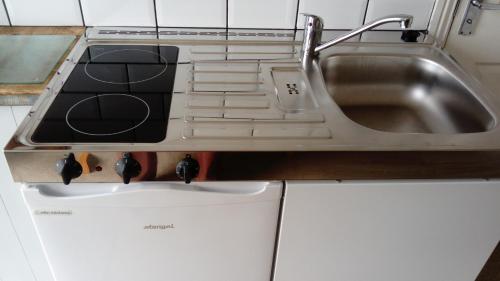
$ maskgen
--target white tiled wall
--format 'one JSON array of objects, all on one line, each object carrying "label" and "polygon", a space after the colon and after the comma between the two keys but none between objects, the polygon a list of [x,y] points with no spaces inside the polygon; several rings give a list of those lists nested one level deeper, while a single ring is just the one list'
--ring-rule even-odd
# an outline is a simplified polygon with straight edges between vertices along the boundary
[{"label": "white tiled wall", "polygon": [[43,25],[82,25],[81,15],[78,3],[76,0],[4,0],[12,23],[14,25],[38,26]]},{"label": "white tiled wall", "polygon": [[[300,0],[299,13],[307,13],[321,16],[324,22],[324,28],[329,29],[352,29],[361,25],[363,22],[368,0],[352,0],[348,1],[342,0]],[[303,16],[299,14],[298,19],[297,28],[303,28]],[[394,1],[408,2],[403,0],[391,0]]]},{"label": "white tiled wall", "polygon": [[180,1],[176,0],[157,0],[156,4],[158,20],[158,25],[166,27],[170,26],[175,27],[226,27],[226,0],[184,0]]},{"label": "white tiled wall", "polygon": [[7,14],[1,1],[0,2],[0,26],[9,25],[9,23],[8,19]]},{"label": "white tiled wall", "polygon": [[[86,25],[91,26],[156,26],[154,3],[152,0],[81,0],[82,9],[85,22]],[[75,1],[73,0],[62,0],[65,1]],[[33,1],[40,1],[38,0],[30,0]]]},{"label": "white tiled wall", "polygon": [[[331,0],[254,0],[250,1],[236,0],[83,0],[4,0],[13,25],[80,25],[84,23],[89,26],[129,26],[192,27],[269,28],[289,29],[302,28],[303,18],[299,13],[312,13],[321,16],[324,21],[326,29],[351,29],[378,17],[396,13],[405,13],[414,15],[415,19],[413,29],[426,30],[436,1],[446,0]],[[7,18],[0,4],[0,24],[8,24]],[[385,25],[383,29],[396,29],[395,25]]]},{"label": "white tiled wall", "polygon": [[[366,21],[370,21],[383,16],[393,14],[409,14],[414,16],[414,19],[412,27],[414,29],[424,30],[427,28],[430,18],[435,1],[435,0],[402,1],[388,0],[370,0],[366,15]],[[384,26],[384,29],[399,29],[398,24],[389,24]]]},{"label": "white tiled wall", "polygon": [[294,28],[297,11],[297,0],[254,0],[250,1],[232,0],[228,0],[228,24],[230,28],[275,28],[292,29]]}]

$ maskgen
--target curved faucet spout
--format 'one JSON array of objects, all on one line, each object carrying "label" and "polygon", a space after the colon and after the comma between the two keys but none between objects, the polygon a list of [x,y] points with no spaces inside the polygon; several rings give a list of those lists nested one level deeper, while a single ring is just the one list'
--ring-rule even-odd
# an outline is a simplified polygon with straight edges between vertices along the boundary
[{"label": "curved faucet spout", "polygon": [[371,30],[376,27],[384,24],[396,22],[400,24],[401,29],[407,29],[412,25],[413,17],[409,15],[392,15],[377,19],[349,32],[348,33],[330,41],[323,44],[314,48],[315,52],[319,52],[320,51],[347,40],[366,31]]},{"label": "curved faucet spout", "polygon": [[309,64],[313,57],[317,56],[319,52],[325,49],[347,40],[366,31],[367,31],[384,24],[397,22],[403,30],[410,28],[413,18],[411,15],[401,14],[391,15],[374,20],[341,36],[319,46],[323,25],[322,19],[317,16],[308,14],[305,14],[306,20],[305,20],[303,45],[301,53],[301,57],[302,65],[306,66]]}]

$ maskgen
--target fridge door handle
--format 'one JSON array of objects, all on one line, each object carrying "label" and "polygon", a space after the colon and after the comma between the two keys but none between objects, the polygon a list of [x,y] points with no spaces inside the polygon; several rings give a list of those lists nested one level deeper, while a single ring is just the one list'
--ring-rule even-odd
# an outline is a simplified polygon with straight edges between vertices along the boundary
[{"label": "fridge door handle", "polygon": [[132,183],[127,185],[115,183],[97,183],[73,184],[69,186],[65,186],[61,184],[29,184],[25,188],[38,190],[39,195],[44,197],[61,198],[92,198],[119,195],[130,193],[139,192],[158,191],[191,192],[197,194],[207,193],[214,194],[218,194],[230,196],[253,196],[265,192],[270,185],[281,185],[282,182],[208,182],[187,184],[175,182],[145,182],[141,183]]}]

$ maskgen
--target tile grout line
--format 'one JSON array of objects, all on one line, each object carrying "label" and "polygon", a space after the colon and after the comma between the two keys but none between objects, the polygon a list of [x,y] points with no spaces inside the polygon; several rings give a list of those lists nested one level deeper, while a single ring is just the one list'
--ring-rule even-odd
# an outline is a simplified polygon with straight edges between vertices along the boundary
[{"label": "tile grout line", "polygon": [[460,4],[460,1],[456,1],[456,2],[453,9],[452,18],[453,16],[452,22],[448,27],[445,34],[447,34],[446,35],[443,41],[442,39],[443,44],[442,48],[443,50],[446,46],[447,41],[448,42],[449,33],[450,35],[452,27],[453,20],[455,17],[457,15]]},{"label": "tile grout line", "polygon": [[[431,9],[431,14],[427,23],[425,30],[426,31],[421,33],[423,33],[423,37],[422,40],[425,41],[428,35],[429,28],[431,21],[433,17],[434,11],[435,13],[437,1],[435,0],[433,4],[432,11]],[[458,4],[461,1],[457,1]],[[441,15],[443,12],[444,11],[441,11]],[[418,42],[418,39],[417,40]]]},{"label": "tile grout line", "polygon": [[[363,18],[361,24],[362,25],[364,25],[366,22],[367,14],[370,2],[370,0],[367,0],[365,7]],[[357,37],[357,42],[362,42],[362,38],[363,34],[359,34]]]},{"label": "tile grout line", "polygon": [[[361,24],[362,25],[366,23],[366,19],[369,6],[370,0],[367,0],[364,13],[363,18],[363,20]],[[360,37],[361,39],[361,36]]]},{"label": "tile grout line", "polygon": [[12,26],[12,23],[10,17],[9,12],[6,5],[5,0],[2,0],[2,1],[4,8],[7,18],[9,25],[10,26]]},{"label": "tile grout line", "polygon": [[83,26],[85,27],[86,25],[84,17],[83,9],[82,7],[81,0],[78,0],[80,12]]},{"label": "tile grout line", "polygon": [[294,29],[293,32],[294,30],[293,41],[297,40],[296,39],[297,33],[297,26],[298,22],[299,10],[300,0],[297,0],[296,14],[295,17]]},{"label": "tile grout line", "polygon": [[[434,0],[432,10],[431,8],[431,13],[427,22],[427,24],[425,28],[427,30],[429,30],[429,28],[431,21],[433,17],[433,15],[437,7],[436,6],[436,2],[438,1]],[[441,15],[443,12],[442,10]]]},{"label": "tile grout line", "polygon": [[300,0],[297,0],[296,12],[295,19],[294,28],[294,32],[298,31],[297,30],[297,25],[298,21],[299,11]]},{"label": "tile grout line", "polygon": [[225,17],[225,26],[227,32],[229,28],[228,17],[229,19],[229,0],[227,0],[225,1],[226,5],[225,10],[226,10]]},{"label": "tile grout line", "polygon": [[[13,107],[14,106],[9,106],[12,117],[17,128],[17,126],[19,126],[18,122],[17,122]],[[6,145],[4,144],[3,144],[4,146]]]},{"label": "tile grout line", "polygon": [[153,0],[154,14],[155,19],[155,23],[156,35],[157,39],[159,39],[159,27],[158,22],[157,9],[157,5],[156,0]]},{"label": "tile grout line", "polygon": [[227,0],[225,1],[226,5],[226,9],[225,26],[225,37],[226,41],[225,52],[225,60],[228,60],[228,45],[227,43],[229,36],[228,37],[229,31],[229,25],[228,21],[229,15],[229,0]]}]

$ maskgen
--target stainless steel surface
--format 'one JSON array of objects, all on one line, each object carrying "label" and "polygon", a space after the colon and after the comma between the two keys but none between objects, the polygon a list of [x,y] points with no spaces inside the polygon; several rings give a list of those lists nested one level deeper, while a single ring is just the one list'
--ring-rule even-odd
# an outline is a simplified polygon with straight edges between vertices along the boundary
[{"label": "stainless steel surface", "polygon": [[478,21],[480,13],[481,13],[481,9],[478,5],[474,5],[475,0],[470,0],[470,2],[466,5],[468,5],[467,9],[462,20],[461,26],[459,30],[459,34],[464,35],[464,36],[471,35]]},{"label": "stainless steel surface", "polygon": [[500,4],[485,3],[481,0],[470,0],[467,7],[466,11],[462,20],[461,26],[459,30],[459,34],[467,36],[467,35],[471,35],[476,26],[479,19],[480,13],[481,15],[481,10],[500,10]]},{"label": "stainless steel surface", "polygon": [[318,16],[310,14],[302,14],[305,16],[304,25],[304,31],[302,44],[301,55],[301,60],[304,64],[311,61],[311,59],[317,55],[315,48],[318,46],[321,41],[322,34],[323,30],[323,20]]},{"label": "stainless steel surface", "polygon": [[[405,43],[397,44],[344,43],[325,50],[315,59],[307,70],[302,70],[304,82],[310,90],[308,94],[317,106],[296,112],[287,112],[280,107],[278,95],[289,95],[286,76],[278,81],[273,80],[273,70],[301,67],[298,58],[286,59],[259,59],[209,60],[207,56],[201,61],[178,65],[168,131],[165,140],[156,144],[140,143],[127,144],[73,143],[39,144],[31,142],[31,135],[82,53],[89,44],[134,44],[134,40],[125,41],[81,40],[44,93],[33,107],[30,115],[21,125],[6,148],[7,152],[60,150],[71,151],[273,151],[278,150],[301,151],[382,150],[484,150],[499,149],[500,145],[497,140],[500,135],[497,120],[500,111],[498,98],[492,94],[466,73],[443,51],[430,45]],[[325,62],[341,56],[372,57],[356,70],[363,73],[357,82],[373,81],[373,77],[394,76],[394,71],[400,73],[400,78],[394,77],[401,90],[392,95],[402,100],[403,93],[416,93],[414,89],[403,88],[418,85],[434,90],[436,95],[429,95],[431,103],[445,106],[443,116],[453,117],[451,123],[456,129],[427,130],[434,133],[392,133],[371,129],[352,121],[330,95],[331,82],[323,79]],[[213,43],[187,42],[180,43],[175,41],[161,41],[161,44],[173,44],[181,47],[181,53],[192,50],[195,44],[198,48],[217,46]],[[253,46],[259,50],[287,48],[287,44],[270,44]],[[210,91],[196,91],[192,86],[202,80],[210,86]],[[194,97],[203,97],[209,100],[208,105],[187,102]],[[185,130],[198,129],[203,137],[190,137]],[[242,100],[230,100],[236,96],[253,101],[242,107]],[[346,60],[338,61],[338,69],[346,70],[350,66],[341,66]],[[372,84],[387,89],[392,82]],[[245,78],[237,78],[225,72],[239,73]],[[445,93],[439,91],[456,89],[458,94]],[[383,68],[384,60],[389,57],[399,58],[394,62],[387,60]],[[463,107],[447,108],[448,104],[457,106],[465,102]],[[221,106],[214,106],[216,98],[222,102]],[[352,89],[366,86],[353,83]],[[230,48],[225,41],[221,41],[221,46]],[[423,104],[422,98],[411,105]],[[257,129],[258,134],[245,133]],[[367,64],[369,62],[377,64],[378,68]],[[399,61],[398,67],[389,65]],[[407,79],[402,75],[414,75]],[[293,75],[292,80],[296,81],[297,75]],[[203,71],[195,76],[197,70]],[[275,94],[284,89],[288,91]],[[442,101],[438,98],[452,99]],[[153,40],[149,44],[158,44]],[[145,44],[144,40],[136,44]],[[243,45],[249,48],[253,44]],[[211,69],[216,72],[205,72]],[[400,122],[394,119],[393,124]],[[255,66],[256,72],[251,71]],[[347,89],[344,82],[343,89]],[[221,132],[229,133],[217,135]]]},{"label": "stainless steel surface", "polygon": [[473,0],[471,1],[472,5],[476,6],[483,10],[500,10],[500,4],[487,3],[483,3],[483,1],[481,0]]},{"label": "stainless steel surface", "polygon": [[300,67],[274,67],[271,71],[276,91],[278,106],[280,109],[286,112],[300,112],[306,110],[312,110],[318,108],[318,105],[312,93],[312,89],[305,75]]},{"label": "stainless steel surface", "polygon": [[[104,170],[83,176],[75,181],[98,182],[120,181],[118,176],[110,169],[122,152],[155,152],[158,156],[158,173],[171,175],[178,159],[187,153],[206,152],[268,152],[283,151],[301,153],[336,151],[473,151],[500,150],[498,119],[500,112],[500,100],[466,72],[442,50],[426,43],[383,43],[345,42],[324,50],[304,70],[299,59],[298,41],[260,41],[255,37],[246,41],[208,40],[126,40],[122,39],[102,40],[81,39],[75,47],[5,148],[6,154],[12,174],[17,181],[60,181],[53,169],[53,163],[68,153],[90,152]],[[87,46],[94,44],[149,44],[174,45],[180,48],[181,64],[178,65],[166,139],[159,143],[63,143],[43,144],[31,142],[31,135]],[[283,101],[278,98],[290,95],[290,88],[285,84],[296,84],[300,94],[310,95]],[[388,102],[400,107],[389,112],[382,105]],[[357,106],[346,111],[348,101]],[[283,103],[292,105],[288,111]],[[170,176],[156,176],[164,179]]]},{"label": "stainless steel surface", "polygon": [[323,29],[323,23],[321,18],[315,15],[309,14],[304,14],[305,18],[304,33],[301,56],[302,65],[307,68],[310,63],[312,58],[318,55],[319,52],[323,50],[338,44],[367,31],[374,29],[374,28],[384,24],[396,22],[400,24],[401,29],[406,29],[410,27],[413,20],[413,16],[401,14],[395,15],[391,15],[374,20],[341,36],[320,45],[322,29]]},{"label": "stainless steel surface", "polygon": [[495,119],[490,113],[479,101],[469,89],[444,68],[432,61],[425,58],[387,55],[352,55],[331,56],[323,60],[321,64],[326,85],[329,93],[342,110],[344,114],[352,120],[366,127],[382,131],[402,133],[435,133],[448,134],[484,132],[492,129],[495,125]]}]

